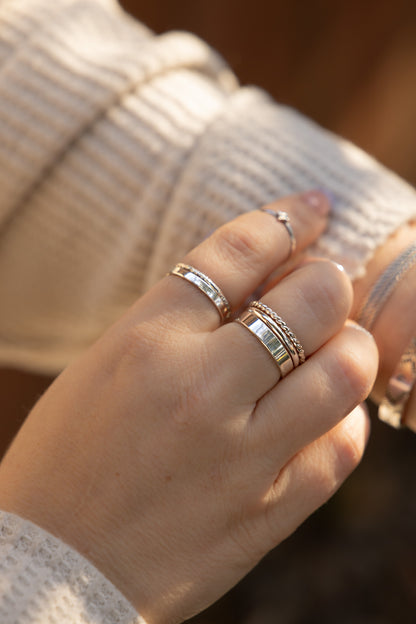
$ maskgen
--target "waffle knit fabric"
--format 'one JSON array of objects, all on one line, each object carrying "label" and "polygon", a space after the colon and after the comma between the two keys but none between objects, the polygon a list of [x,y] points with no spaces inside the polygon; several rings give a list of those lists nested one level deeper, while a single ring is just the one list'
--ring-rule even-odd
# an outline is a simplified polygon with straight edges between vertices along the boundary
[{"label": "waffle knit fabric", "polygon": [[240,88],[232,72],[215,52],[193,35],[177,32],[157,36],[125,14],[114,0],[3,0],[0,4],[0,322],[0,363],[53,374],[62,369],[193,246],[225,221],[283,195],[312,188],[326,188],[334,199],[330,227],[313,251],[342,263],[352,277],[359,276],[376,248],[401,225],[416,215],[416,194],[411,187],[348,142],[331,135],[295,111],[278,105],[258,88]]},{"label": "waffle knit fabric", "polygon": [[143,620],[115,587],[92,566],[87,560],[53,536],[34,525],[12,514],[0,512],[0,620],[3,624],[145,624]]}]

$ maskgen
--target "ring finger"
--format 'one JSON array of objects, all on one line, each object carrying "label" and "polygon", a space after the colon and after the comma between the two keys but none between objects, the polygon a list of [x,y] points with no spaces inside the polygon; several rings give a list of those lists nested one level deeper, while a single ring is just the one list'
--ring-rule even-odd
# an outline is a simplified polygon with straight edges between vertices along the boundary
[{"label": "ring finger", "polygon": [[[306,356],[311,355],[341,329],[348,315],[352,300],[352,285],[340,266],[328,261],[317,261],[309,263],[294,271],[264,296],[262,302],[278,313],[294,333],[303,347]],[[221,364],[222,382],[228,389],[235,387],[239,400],[244,404],[255,402],[275,385],[280,377],[279,368],[263,344],[242,325],[234,322],[220,328],[210,336],[212,361]]]}]

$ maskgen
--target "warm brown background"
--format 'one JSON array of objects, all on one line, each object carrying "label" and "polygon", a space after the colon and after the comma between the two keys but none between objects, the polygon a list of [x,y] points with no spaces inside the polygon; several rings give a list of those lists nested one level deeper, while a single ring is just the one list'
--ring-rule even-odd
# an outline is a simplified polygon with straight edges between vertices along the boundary
[{"label": "warm brown background", "polygon": [[[271,92],[278,100],[295,106],[327,127],[350,138],[412,182],[416,181],[416,2],[401,0],[258,0],[254,3],[247,0],[124,0],[124,5],[157,32],[172,29],[185,29],[197,33],[214,46],[224,55],[244,83],[256,83]],[[406,432],[394,432],[374,419],[373,433],[364,462],[337,496],[314,516],[291,538],[272,553],[235,589],[216,605],[194,620],[198,624],[409,624],[416,621],[416,436]],[[47,378],[34,378],[12,371],[1,371],[0,382],[3,398],[2,438],[4,447],[38,395],[49,382]]]},{"label": "warm brown background", "polygon": [[198,34],[223,54],[243,83],[253,83],[265,88],[280,101],[293,105],[326,126],[352,139],[404,176],[416,182],[416,142],[413,131],[416,121],[416,2],[407,0],[222,0],[122,0],[122,4],[154,30],[185,29]]}]

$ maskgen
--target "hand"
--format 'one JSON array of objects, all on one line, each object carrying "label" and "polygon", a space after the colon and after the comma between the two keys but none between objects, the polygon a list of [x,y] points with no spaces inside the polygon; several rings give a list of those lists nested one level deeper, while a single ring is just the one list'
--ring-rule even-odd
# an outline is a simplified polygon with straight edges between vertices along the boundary
[{"label": "hand", "polygon": [[[372,329],[379,351],[380,363],[376,383],[371,395],[376,403],[380,402],[384,396],[388,381],[394,372],[402,354],[416,333],[415,311],[416,307],[416,267],[412,267],[402,278],[381,310]],[[393,235],[376,253],[367,267],[366,275],[354,283],[354,302],[352,310],[352,318],[356,314],[374,284],[387,267],[405,248],[416,240],[416,224],[409,224],[404,226]],[[405,424],[416,432],[416,391],[414,388],[405,410]]]},{"label": "hand", "polygon": [[[175,276],[167,276],[132,307],[82,358],[66,369],[35,406],[0,467],[0,507],[32,520],[82,552],[127,596],[149,624],[179,622],[212,603],[248,572],[262,556],[287,536],[337,489],[360,460],[369,431],[365,411],[355,408],[369,393],[377,370],[377,353],[372,336],[351,324],[344,325],[352,302],[352,287],[344,272],[327,260],[306,263],[273,287],[262,299],[284,318],[304,346],[308,360],[279,382],[275,363],[259,342],[240,324],[233,322],[220,326],[217,309],[197,288]],[[235,310],[286,258],[289,247],[287,231],[272,216],[257,210],[223,226],[184,259],[208,275],[220,286]],[[325,216],[317,216],[308,196],[291,197],[271,206],[289,213],[300,249],[304,247],[325,228]],[[317,200],[322,210],[325,198],[319,195]]]}]

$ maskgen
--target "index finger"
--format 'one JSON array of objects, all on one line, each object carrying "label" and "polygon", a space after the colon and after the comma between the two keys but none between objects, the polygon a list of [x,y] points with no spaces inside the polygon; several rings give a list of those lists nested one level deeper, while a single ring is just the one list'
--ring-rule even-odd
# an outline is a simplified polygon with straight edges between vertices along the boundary
[{"label": "index finger", "polygon": [[[288,257],[292,244],[290,233],[284,223],[276,219],[270,212],[283,212],[287,213],[296,243],[297,253],[302,251],[320,235],[326,226],[329,202],[326,196],[318,190],[303,194],[287,197],[267,206],[268,212],[259,210],[242,215],[221,227],[185,257],[184,262],[208,277],[218,286],[229,303],[232,311],[238,310],[244,302],[264,281],[273,271],[285,263]],[[215,305],[195,285],[169,274],[159,285],[164,294],[163,300],[169,302],[165,309],[166,314],[174,314],[176,328],[180,326],[197,331],[212,331],[220,325],[221,320]]]}]

